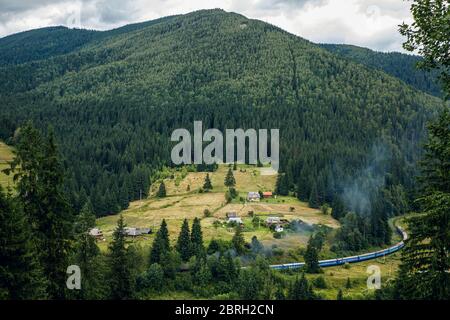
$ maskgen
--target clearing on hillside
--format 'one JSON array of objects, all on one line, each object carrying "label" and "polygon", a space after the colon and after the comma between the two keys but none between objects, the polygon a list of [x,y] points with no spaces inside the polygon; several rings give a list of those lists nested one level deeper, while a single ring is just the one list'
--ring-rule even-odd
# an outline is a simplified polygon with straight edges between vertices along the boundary
[{"label": "clearing on hillside", "polygon": [[[207,172],[188,172],[184,169],[174,170],[167,174],[168,178],[163,179],[166,186],[167,196],[163,198],[157,198],[156,193],[161,180],[154,183],[150,191],[150,196],[145,200],[132,202],[129,208],[122,213],[128,227],[149,227],[155,232],[164,218],[168,225],[171,242],[175,242],[178,236],[183,219],[188,219],[190,223],[196,217],[201,219],[203,234],[206,244],[212,239],[231,240],[235,229],[227,222],[227,212],[235,212],[243,221],[245,240],[250,242],[252,237],[256,236],[265,246],[293,249],[305,246],[311,231],[291,232],[281,239],[275,239],[273,230],[266,226],[266,219],[270,216],[276,216],[288,221],[298,220],[311,227],[321,225],[334,229],[339,228],[339,223],[330,216],[322,214],[319,210],[309,208],[308,205],[291,196],[281,196],[263,199],[258,202],[250,202],[246,200],[248,191],[274,191],[277,176],[264,169],[262,175],[260,168],[255,166],[239,165],[233,173],[236,180],[236,188],[239,195],[230,203],[226,203],[225,194],[227,189],[224,185],[225,176],[229,168],[227,165],[220,165],[217,171],[209,173],[214,188],[208,192],[201,191]],[[106,240],[99,245],[104,249],[110,239],[118,218],[118,215],[99,218],[96,225],[104,232]],[[150,234],[136,237],[133,241],[146,246],[150,246],[155,234]]]},{"label": "clearing on hillside", "polygon": [[12,160],[13,158],[12,148],[8,146],[2,142],[0,142],[0,185],[5,188],[9,186],[12,186],[13,180],[12,182],[12,177],[10,176],[5,175],[2,171],[7,168],[9,167],[8,162]]}]

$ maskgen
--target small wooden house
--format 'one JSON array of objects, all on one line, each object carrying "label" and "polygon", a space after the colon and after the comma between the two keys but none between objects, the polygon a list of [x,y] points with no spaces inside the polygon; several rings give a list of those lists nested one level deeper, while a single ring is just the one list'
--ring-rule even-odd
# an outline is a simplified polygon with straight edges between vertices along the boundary
[{"label": "small wooden house", "polygon": [[272,192],[268,191],[264,192],[263,193],[263,198],[272,198],[273,194]]},{"label": "small wooden house", "polygon": [[256,201],[260,201],[260,196],[259,192],[248,192],[247,199],[248,201],[252,201],[252,202]]}]

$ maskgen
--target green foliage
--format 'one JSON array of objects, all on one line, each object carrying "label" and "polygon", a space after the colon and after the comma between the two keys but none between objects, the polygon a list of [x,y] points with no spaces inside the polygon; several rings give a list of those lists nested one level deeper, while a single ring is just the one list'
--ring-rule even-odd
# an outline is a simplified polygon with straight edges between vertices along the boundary
[{"label": "green foliage", "polygon": [[27,123],[20,131],[18,138],[15,157],[8,172],[12,172],[17,185],[18,199],[23,206],[24,211],[32,228],[31,233],[37,245],[41,249],[38,253],[41,265],[47,280],[48,287],[47,291],[50,297],[56,299],[65,297],[66,269],[68,265],[68,257],[70,253],[70,241],[72,237],[72,212],[63,191],[63,169],[58,157],[57,149],[52,130],[46,138],[42,138],[40,134],[31,123]]},{"label": "green foliage", "polygon": [[326,289],[328,286],[326,282],[324,277],[323,276],[319,276],[313,280],[313,284],[315,288],[322,289]]},{"label": "green foliage", "polygon": [[312,288],[309,284],[307,279],[306,278],[304,273],[302,273],[301,277],[296,279],[289,289],[288,298],[290,300],[312,300],[316,298]]},{"label": "green foliage", "polygon": [[38,249],[32,238],[30,225],[26,216],[16,201],[14,201],[10,195],[5,195],[0,185],[0,293],[0,300],[12,299],[16,300],[29,299],[42,299],[46,298],[46,281],[37,257]]},{"label": "green foliage", "polygon": [[159,263],[161,264],[161,258],[164,253],[170,250],[169,233],[168,234],[167,224],[164,218],[153,242],[153,243],[150,254],[150,264]]},{"label": "green foliage", "polygon": [[89,230],[95,226],[95,216],[93,211],[92,205],[88,200],[75,220],[75,236],[74,255],[72,258],[74,264],[80,266],[81,276],[81,286],[82,290],[75,290],[70,292],[74,297],[74,298],[86,300],[93,300],[105,298],[107,294],[107,288],[105,275],[107,272],[103,258],[96,243],[96,239],[89,234]]},{"label": "green foliage", "polygon": [[146,289],[156,292],[161,292],[165,286],[164,277],[164,272],[160,264],[155,263],[150,266],[147,271],[144,272],[137,280],[137,285],[139,290]]},{"label": "green foliage", "polygon": [[311,236],[308,242],[306,250],[304,254],[306,272],[311,273],[317,273],[320,271],[319,262],[319,254],[322,245],[319,246],[317,241],[314,236]]},{"label": "green foliage", "polygon": [[408,51],[417,51],[425,59],[419,64],[426,69],[436,69],[440,71],[444,92],[450,96],[450,57],[448,53],[450,52],[450,31],[448,18],[450,14],[450,7],[447,0],[442,0],[433,1],[425,0],[414,0],[411,6],[411,11],[414,21],[411,25],[404,23],[400,26],[400,33],[408,39],[403,46]]},{"label": "green foliage", "polygon": [[242,232],[242,228],[239,226],[238,225],[235,229],[235,233],[233,236],[232,240],[233,248],[235,249],[238,254],[242,254],[246,252],[245,244],[245,240],[243,235]]},{"label": "green foliage", "polygon": [[279,173],[277,177],[276,185],[275,189],[275,193],[279,195],[286,196],[289,194],[289,182],[287,174]]},{"label": "green foliage", "polygon": [[157,197],[162,198],[166,197],[166,188],[164,182],[161,182],[159,188],[158,187]]},{"label": "green foliage", "polygon": [[203,188],[205,191],[209,191],[209,190],[213,189],[213,188],[209,175],[209,173],[208,173],[205,178],[205,182],[204,183]]},{"label": "green foliage", "polygon": [[193,252],[192,249],[191,237],[189,228],[189,224],[187,219],[184,219],[180,232],[177,242],[176,248],[181,258],[184,262],[187,262],[191,257]]},{"label": "green foliage", "polygon": [[192,251],[193,255],[197,256],[198,258],[203,256],[205,251],[204,247],[202,230],[201,229],[201,222],[199,218],[194,218],[193,224],[192,227],[191,237]]},{"label": "green foliage", "polygon": [[422,70],[417,70],[416,65],[424,61],[422,57],[394,52],[379,52],[351,45],[323,44],[321,46],[333,53],[371,68],[382,71],[392,76],[401,80],[417,89],[438,97],[442,97],[442,91],[438,83],[438,72],[429,72]]},{"label": "green foliage", "polygon": [[133,271],[135,263],[132,259],[132,255],[130,253],[129,248],[126,247],[125,228],[123,217],[121,214],[113,234],[113,240],[109,246],[109,261],[110,271],[109,275],[110,293],[110,298],[116,300],[121,300],[132,299],[134,296],[135,290],[135,280]]},{"label": "green foliage", "polygon": [[425,146],[425,157],[422,163],[423,171],[422,181],[424,195],[418,201],[422,210],[422,214],[412,217],[408,220],[409,232],[409,238],[402,253],[402,262],[396,283],[395,298],[406,299],[422,299],[429,300],[433,299],[447,300],[450,296],[450,276],[448,272],[450,268],[449,253],[450,232],[450,112],[445,111],[437,121],[429,125],[430,136],[429,141]]},{"label": "green foliage", "polygon": [[229,168],[224,181],[224,185],[230,189],[236,185],[236,182],[234,177],[233,172],[231,168]]}]

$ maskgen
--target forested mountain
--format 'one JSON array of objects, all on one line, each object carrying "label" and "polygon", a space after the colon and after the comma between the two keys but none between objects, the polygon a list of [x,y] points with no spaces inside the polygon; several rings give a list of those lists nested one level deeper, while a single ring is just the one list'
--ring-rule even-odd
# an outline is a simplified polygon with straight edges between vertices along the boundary
[{"label": "forested mountain", "polygon": [[[400,204],[408,200],[414,185],[415,164],[420,154],[419,144],[425,133],[425,123],[443,107],[442,100],[426,94],[383,72],[363,66],[268,24],[219,10],[206,10],[130,26],[104,33],[95,33],[64,29],[85,44],[61,50],[23,47],[24,51],[35,52],[36,59],[20,53],[9,55],[10,50],[2,49],[0,73],[0,138],[13,143],[14,131],[30,118],[41,130],[52,124],[64,158],[68,177],[66,185],[75,209],[79,210],[89,197],[97,215],[111,214],[127,207],[129,202],[148,190],[152,173],[163,165],[170,165],[170,134],[176,128],[192,128],[194,120],[202,120],[205,128],[280,128],[280,155],[283,185],[304,200],[314,197],[318,203],[342,201],[347,207],[364,215],[371,212],[401,214]],[[353,190],[359,191],[358,198],[368,201],[353,201],[356,196]],[[387,218],[374,216],[375,221]],[[14,43],[14,35],[7,40]]]},{"label": "forested mountain", "polygon": [[341,56],[375,69],[381,70],[392,76],[398,78],[417,89],[428,93],[435,96],[442,97],[442,92],[438,78],[439,71],[435,70],[427,72],[416,67],[417,63],[423,60],[418,56],[410,55],[393,52],[386,53],[373,51],[369,49],[351,45],[325,44],[320,45],[326,49]]}]

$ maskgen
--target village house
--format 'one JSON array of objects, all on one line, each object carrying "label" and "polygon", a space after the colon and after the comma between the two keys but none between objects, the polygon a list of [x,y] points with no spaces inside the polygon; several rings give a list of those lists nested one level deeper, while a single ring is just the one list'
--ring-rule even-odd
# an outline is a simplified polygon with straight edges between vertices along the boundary
[{"label": "village house", "polygon": [[274,230],[275,230],[275,232],[279,233],[284,231],[283,227],[281,225],[277,225]]},{"label": "village house", "polygon": [[275,224],[279,224],[281,219],[280,218],[280,217],[269,216],[266,220],[266,224],[270,226],[270,225]]},{"label": "village house", "polygon": [[90,229],[88,233],[92,236],[98,240],[104,239],[103,234],[103,233],[100,229],[96,228],[91,228],[93,229]]},{"label": "village house", "polygon": [[143,228],[129,227],[125,227],[124,230],[125,235],[128,236],[137,236],[145,234],[149,234],[151,233],[151,229],[149,228]]},{"label": "village house", "polygon": [[263,192],[263,198],[271,198],[273,195],[273,193],[269,191],[265,191],[267,192]]},{"label": "village house", "polygon": [[248,192],[247,199],[249,201],[260,201],[260,196],[259,192]]}]

